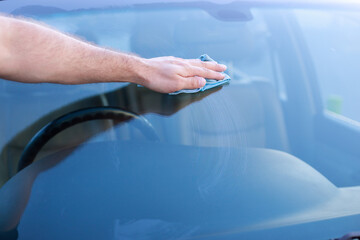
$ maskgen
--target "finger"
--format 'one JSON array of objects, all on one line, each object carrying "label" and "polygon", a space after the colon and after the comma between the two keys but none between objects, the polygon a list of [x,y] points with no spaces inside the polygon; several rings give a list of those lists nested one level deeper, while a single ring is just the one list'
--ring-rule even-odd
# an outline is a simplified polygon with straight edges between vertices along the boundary
[{"label": "finger", "polygon": [[183,77],[192,77],[196,76],[209,79],[221,80],[225,78],[225,75],[219,72],[207,69],[208,68],[194,67],[190,67],[192,68],[188,68],[184,73]]},{"label": "finger", "polygon": [[209,69],[215,71],[222,72],[226,70],[227,68],[224,64],[220,64],[216,62],[212,61],[202,61],[199,59],[189,59],[188,61],[191,65],[195,66]]},{"label": "finger", "polygon": [[206,85],[206,80],[204,78],[196,76],[192,77],[184,77],[183,80],[185,84],[184,89],[193,89],[200,88]]}]

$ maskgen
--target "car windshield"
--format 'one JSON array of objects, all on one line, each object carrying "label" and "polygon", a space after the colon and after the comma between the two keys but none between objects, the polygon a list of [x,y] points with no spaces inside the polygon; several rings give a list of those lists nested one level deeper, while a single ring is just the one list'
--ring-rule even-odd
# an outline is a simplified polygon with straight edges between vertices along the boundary
[{"label": "car windshield", "polygon": [[[353,230],[347,227],[354,215],[359,221],[360,205],[356,200],[360,197],[360,107],[359,83],[360,67],[360,13],[355,9],[340,9],[317,7],[269,5],[191,3],[185,4],[148,4],[119,7],[65,10],[46,6],[25,6],[12,11],[14,15],[27,16],[92,44],[149,58],[164,56],[196,58],[205,53],[216,61],[228,65],[226,72],[232,80],[227,84],[200,93],[172,95],[157,93],[137,85],[122,83],[105,83],[78,85],[28,84],[0,80],[0,151],[0,184],[6,186],[13,178],[19,189],[29,189],[21,185],[27,178],[17,175],[19,161],[28,143],[36,140],[37,133],[48,124],[61,117],[67,118],[96,107],[93,120],[67,126],[36,148],[34,163],[27,168],[32,189],[25,198],[31,200],[23,204],[25,211],[17,228],[20,235],[27,237],[44,235],[48,239],[64,239],[67,235],[57,228],[68,229],[76,237],[92,239],[174,239],[220,237],[243,233],[248,238],[257,230],[274,229],[275,237],[303,229],[316,229],[321,225],[298,225],[297,229],[280,227],[305,223],[333,220],[334,232],[317,234],[321,239],[334,238]],[[260,232],[256,236],[267,236],[266,232]],[[344,210],[344,199],[350,202]],[[83,232],[95,225],[95,229]]]}]

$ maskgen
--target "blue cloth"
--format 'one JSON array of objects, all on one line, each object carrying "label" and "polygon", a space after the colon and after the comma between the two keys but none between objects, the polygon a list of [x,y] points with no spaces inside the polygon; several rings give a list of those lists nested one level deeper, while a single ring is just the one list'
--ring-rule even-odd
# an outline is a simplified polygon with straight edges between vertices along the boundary
[{"label": "blue cloth", "polygon": [[[225,76],[223,80],[206,79],[206,84],[202,88],[192,89],[185,89],[181,90],[171,93],[168,94],[171,95],[176,95],[182,93],[194,93],[207,90],[229,82],[231,79],[228,75],[224,73]],[[204,54],[199,57],[199,59],[202,61],[215,61],[206,54]]]}]

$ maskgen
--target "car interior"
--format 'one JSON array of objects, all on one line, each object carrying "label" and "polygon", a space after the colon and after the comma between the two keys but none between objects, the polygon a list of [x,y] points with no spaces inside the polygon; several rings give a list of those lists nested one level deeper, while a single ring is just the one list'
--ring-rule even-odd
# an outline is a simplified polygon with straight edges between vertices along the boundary
[{"label": "car interior", "polygon": [[[299,53],[298,49],[307,49],[299,28],[289,29],[289,24],[296,26],[296,18],[285,11],[262,12],[256,9],[245,9],[236,13],[230,21],[219,13],[196,9],[150,10],[146,8],[135,12],[123,10],[75,12],[38,16],[38,19],[90,42],[121,51],[134,53],[146,58],[165,56],[174,56],[184,58],[196,58],[205,53],[217,61],[227,64],[231,80],[230,84],[195,94],[182,94],[174,96],[157,93],[133,84],[117,84],[75,87],[43,85],[27,96],[29,89],[36,89],[32,85],[18,87],[17,83],[1,83],[7,94],[0,93],[0,98],[9,99],[20,92],[24,100],[13,100],[13,105],[7,107],[10,116],[2,119],[8,124],[15,115],[20,120],[14,124],[14,131],[4,140],[0,155],[0,176],[0,184],[4,184],[12,175],[18,177],[11,184],[26,180],[31,186],[38,173],[43,171],[48,181],[43,181],[41,186],[55,196],[57,191],[67,192],[66,186],[77,185],[69,179],[64,179],[64,186],[53,187],[56,183],[56,178],[46,174],[46,170],[57,164],[56,153],[69,157],[68,166],[59,164],[59,176],[70,170],[80,172],[79,186],[97,186],[97,180],[90,177],[106,171],[119,182],[118,187],[129,196],[118,209],[134,218],[132,209],[142,209],[143,202],[133,199],[149,199],[147,217],[161,216],[172,221],[174,216],[186,217],[197,211],[209,211],[209,219],[218,225],[217,211],[232,220],[255,222],[275,216],[282,216],[296,211],[299,207],[306,210],[338,195],[351,198],[351,193],[360,184],[357,143],[351,140],[360,138],[360,131],[357,127],[326,111],[320,99],[310,53],[306,51]],[[72,126],[67,125],[59,132],[55,132],[44,146],[35,153],[37,162],[18,175],[18,160],[31,139],[47,125],[76,111],[86,110],[93,107],[118,108],[142,120],[148,129],[155,132],[155,140],[149,138],[133,119],[115,120],[110,117],[97,119]],[[107,186],[112,179],[107,176],[99,183],[98,196],[104,196],[114,194]],[[181,199],[182,209],[174,213],[163,211],[159,203],[165,202],[172,210],[175,197]],[[124,157],[133,160],[125,164],[102,159],[105,155],[117,159],[113,155],[121,151]],[[77,191],[75,186],[68,194],[79,194],[76,203],[86,200],[88,192]],[[82,171],[82,163],[75,159],[87,156],[90,172]],[[235,200],[244,201],[244,195],[253,201],[252,209],[242,206]],[[210,160],[202,166],[194,165],[199,154]],[[234,155],[239,161],[226,162],[232,149],[239,149]],[[331,207],[342,209],[341,203],[334,201],[333,205],[325,206],[325,211],[332,211]],[[239,209],[251,217],[245,220],[233,209]],[[164,197],[156,186],[163,186],[162,190],[172,193]],[[355,187],[340,194],[337,187]],[[105,199],[115,205],[115,199],[123,197],[115,194],[113,199]],[[230,199],[228,207],[220,204],[224,198]],[[124,167],[122,174],[112,173],[120,166]],[[130,19],[125,27],[118,24],[125,19]],[[161,159],[168,156],[173,160],[172,164]],[[98,159],[104,161],[103,165],[96,167]],[[177,185],[183,194],[179,195],[177,189],[171,187]],[[113,212],[105,207],[109,218]],[[142,191],[135,192],[131,186],[135,186]],[[17,10],[18,14],[25,15],[26,11]],[[146,182],[145,187],[138,185],[140,181]],[[46,158],[49,163],[39,167]],[[187,205],[186,199],[192,199],[191,204]],[[349,205],[360,207],[354,201]],[[202,204],[207,195],[209,202]],[[9,110],[15,106],[16,114]],[[57,86],[64,90],[60,95]],[[304,219],[313,217],[310,212]],[[271,209],[281,209],[275,214]],[[137,171],[141,172],[139,176],[133,175]],[[241,194],[233,189],[242,189]],[[138,143],[143,145],[139,152]],[[184,168],[188,171],[175,171]],[[231,182],[235,179],[244,181]]]},{"label": "car interior", "polygon": [[[273,17],[267,13],[261,14],[256,10],[251,11],[251,17],[230,22],[215,18],[203,10],[157,11],[145,10],[129,18],[133,20],[127,28],[109,25],[108,29],[102,30],[90,25],[97,14],[79,18],[76,14],[70,15],[78,25],[73,24],[67,30],[86,40],[100,44],[110,42],[103,39],[108,37],[107,33],[115,30],[114,35],[120,36],[125,35],[126,43],[110,46],[124,51],[133,52],[147,58],[169,55],[186,58],[195,58],[205,52],[216,60],[226,63],[229,67],[228,71],[232,78],[231,86],[224,86],[220,91],[209,94],[200,102],[196,102],[166,118],[153,114],[146,116],[162,136],[163,140],[181,145],[247,147],[268,148],[288,152],[307,162],[340,185],[356,185],[357,177],[356,171],[348,175],[349,179],[336,177],[335,169],[339,171],[338,164],[324,163],[321,158],[332,155],[323,143],[320,154],[313,146],[317,141],[313,130],[318,109],[313,110],[314,90],[308,93],[304,83],[292,84],[296,81],[304,81],[301,75],[294,77],[296,68],[289,65],[292,71],[290,76],[281,66],[289,57],[300,58],[289,50],[294,43],[283,44],[283,49],[276,45],[286,40],[273,41],[277,35],[285,35],[283,31],[266,25],[264,19]],[[86,106],[93,105],[92,101],[99,102],[94,105],[117,105],[107,93],[101,95],[99,100],[77,101]],[[146,108],[143,102],[138,102],[133,90],[129,89],[128,97],[131,103],[122,104],[136,112],[140,108]],[[57,19],[44,17],[45,21],[63,28],[68,24],[66,17]],[[131,127],[127,126],[127,130],[123,126],[123,133],[118,135],[129,136]],[[101,15],[98,25],[109,19]],[[354,163],[353,157],[349,156],[345,162]],[[286,77],[294,78],[293,82],[282,80]],[[37,124],[32,133],[40,129],[41,124]],[[167,104],[160,99],[156,104],[161,105]],[[349,170],[348,166],[341,165],[345,172]],[[105,129],[112,125],[107,121]],[[120,15],[129,14],[120,10]],[[15,148],[25,147],[23,143]],[[53,119],[59,115],[53,113]],[[26,12],[16,11],[24,15]],[[108,88],[113,90],[117,86]],[[45,124],[44,120],[38,122]],[[165,128],[171,128],[170,132]],[[329,165],[333,165],[330,171]]]}]

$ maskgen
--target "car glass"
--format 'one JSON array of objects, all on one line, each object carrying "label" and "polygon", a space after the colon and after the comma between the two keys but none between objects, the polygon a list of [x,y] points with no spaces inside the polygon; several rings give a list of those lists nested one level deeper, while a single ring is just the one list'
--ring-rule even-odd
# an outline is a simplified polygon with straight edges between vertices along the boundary
[{"label": "car glass", "polygon": [[[129,52],[148,58],[169,55],[186,58],[196,58],[205,53],[215,60],[228,66],[227,72],[232,79],[229,84],[194,94],[180,94],[175,96],[157,93],[134,84],[116,83],[69,86],[52,84],[25,84],[1,80],[0,85],[0,158],[0,195],[17,200],[6,202],[0,214],[17,213],[4,222],[26,239],[39,235],[46,239],[65,239],[69,238],[90,239],[162,239],[215,236],[220,237],[239,232],[244,235],[238,239],[261,239],[270,236],[291,237],[295,239],[310,239],[301,235],[315,232],[322,239],[332,239],[352,230],[347,227],[359,221],[360,206],[358,202],[360,181],[359,148],[360,131],[358,125],[326,113],[340,114],[356,120],[354,89],[348,93],[335,75],[346,72],[353,83],[357,68],[343,60],[337,67],[334,57],[323,57],[329,48],[328,43],[322,45],[325,49],[318,48],[319,40],[309,34],[319,23],[309,26],[308,17],[321,13],[319,18],[332,19],[335,12],[324,9],[294,11],[290,6],[269,8],[260,4],[250,8],[247,4],[221,8],[208,9],[201,3],[192,7],[166,7],[158,5],[66,10],[34,6],[13,12],[26,15],[30,8],[33,19],[92,43],[120,51]],[[42,128],[58,119],[72,121],[60,123],[61,131],[39,149],[35,148],[36,160],[29,167],[17,174],[19,160],[29,142],[43,142]],[[343,42],[356,39],[356,33],[348,38],[329,41],[343,58],[349,50]],[[357,29],[354,23],[346,18],[337,22],[346,29]],[[320,63],[328,63],[336,74],[326,72]],[[328,37],[325,28],[310,33]],[[79,113],[87,113],[101,109],[98,113],[79,117]],[[49,135],[57,133],[59,128],[52,128]],[[97,119],[70,126],[85,119]],[[121,118],[125,114],[131,114],[131,118]],[[274,229],[275,235],[267,234]],[[347,95],[354,97],[349,101]]]},{"label": "car glass", "polygon": [[358,92],[360,85],[358,78],[360,72],[360,68],[356,65],[360,60],[360,48],[359,44],[360,38],[360,18],[357,12],[335,11],[335,10],[328,12],[299,10],[295,12],[310,51],[314,62],[317,76],[319,82],[324,109],[351,119],[360,122],[360,110],[358,106],[360,99]]},{"label": "car glass", "polygon": [[[231,86],[242,88],[253,88],[251,82],[262,82],[270,88],[274,87],[275,75],[277,70],[272,63],[272,54],[271,49],[267,41],[270,35],[261,14],[256,10],[251,11],[252,19],[246,19],[238,21],[223,21],[200,9],[169,9],[137,10],[117,9],[89,11],[82,11],[51,13],[54,11],[51,7],[50,14],[43,14],[34,18],[50,26],[74,35],[82,39],[98,45],[126,52],[131,52],[147,58],[169,55],[185,58],[197,58],[202,54],[206,53],[217,61],[228,65],[227,73],[232,77]],[[193,134],[191,127],[196,133],[196,126],[189,126],[183,119],[192,119],[197,122],[204,121],[203,117],[207,118],[207,124],[202,129],[213,131],[213,146],[222,146],[227,145],[219,140],[215,140],[217,134],[234,130],[239,131],[237,124],[221,123],[231,116],[233,109],[237,106],[236,99],[229,101],[221,106],[204,102],[213,100],[205,98],[211,91],[202,95],[184,95],[177,98],[171,98],[167,96],[160,97],[156,94],[147,97],[142,95],[143,89],[138,89],[123,83],[101,84],[92,84],[73,86],[46,84],[24,84],[15,82],[1,81],[1,94],[3,107],[8,113],[2,116],[2,134],[0,146],[3,147],[28,127],[32,134],[41,127],[39,122],[37,127],[30,125],[42,118],[52,119],[60,116],[51,112],[62,108],[75,110],[70,105],[77,102],[88,102],[82,106],[90,106],[98,104],[106,106],[116,106],[120,100],[125,103],[119,105],[135,112],[140,112],[155,124],[167,128],[162,132],[164,141],[190,145],[202,140],[198,140]],[[112,129],[90,138],[81,138],[89,141],[96,141],[115,137]],[[215,119],[212,113],[202,107],[203,104],[216,106],[218,113],[225,110],[226,114],[218,114],[219,119]],[[239,144],[237,134],[233,134],[234,139],[226,144],[233,146],[244,145],[245,143]],[[251,141],[264,143],[264,136],[260,135],[252,137]],[[122,88],[129,95],[123,96],[110,92]],[[204,97],[203,103],[192,106],[192,102],[198,101]],[[259,113],[253,116],[256,121],[261,121]],[[169,115],[166,120],[158,114]],[[59,135],[53,142],[61,142]],[[112,100],[107,93],[118,98]],[[251,125],[256,123],[249,120],[247,124]],[[45,13],[46,9],[41,8],[41,12]],[[174,124],[182,127],[170,127]],[[123,138],[129,138],[127,132]],[[130,97],[137,94],[141,97]],[[186,132],[182,128],[190,128]],[[32,8],[26,11],[36,11]],[[26,13],[18,10],[14,12]],[[28,132],[26,139],[30,139]],[[24,140],[20,145],[26,144]],[[97,98],[99,100],[87,100]],[[139,108],[145,111],[143,114]],[[45,115],[53,115],[48,118]],[[11,124],[11,128],[5,127]],[[167,110],[165,106],[172,110]]]}]

